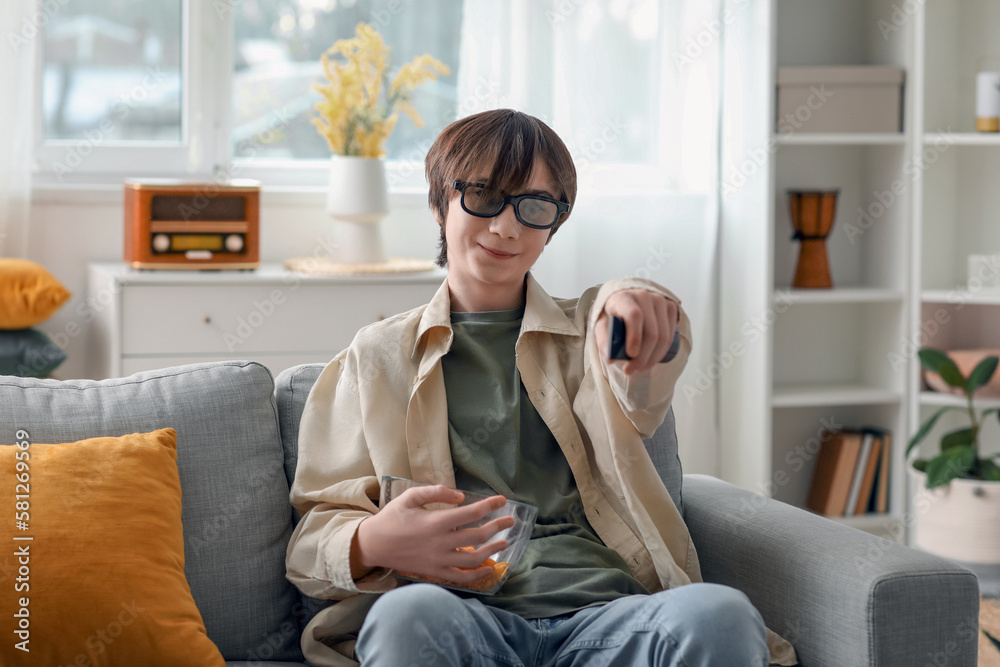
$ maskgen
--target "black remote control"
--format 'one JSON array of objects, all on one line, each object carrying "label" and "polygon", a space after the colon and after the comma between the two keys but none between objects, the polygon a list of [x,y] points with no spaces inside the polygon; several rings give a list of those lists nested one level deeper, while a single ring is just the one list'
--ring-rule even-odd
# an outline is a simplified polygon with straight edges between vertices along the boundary
[{"label": "black remote control", "polygon": [[[626,337],[625,324],[623,320],[616,316],[612,316],[609,321],[608,346],[609,344],[608,357],[609,360],[629,359],[626,353]],[[674,338],[671,345],[661,363],[669,362],[674,358],[679,350],[680,344],[679,330],[675,330]]]}]

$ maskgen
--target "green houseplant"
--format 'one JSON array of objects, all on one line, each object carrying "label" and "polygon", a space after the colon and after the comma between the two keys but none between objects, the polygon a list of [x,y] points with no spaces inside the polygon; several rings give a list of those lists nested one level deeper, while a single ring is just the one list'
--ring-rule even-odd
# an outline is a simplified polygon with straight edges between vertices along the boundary
[{"label": "green houseplant", "polygon": [[954,479],[972,479],[990,481],[1000,481],[1000,466],[993,460],[998,457],[983,458],[979,456],[979,435],[983,424],[990,415],[996,413],[1000,419],[1000,408],[985,409],[977,416],[973,403],[973,392],[989,382],[998,366],[998,357],[992,356],[981,360],[966,378],[953,360],[939,350],[925,348],[918,351],[918,356],[922,366],[929,371],[938,373],[947,384],[962,390],[966,399],[966,407],[946,406],[939,409],[927,419],[909,442],[906,452],[907,457],[911,450],[924,439],[942,415],[950,411],[966,411],[970,422],[969,426],[946,433],[941,439],[941,453],[932,459],[915,459],[911,465],[926,474],[926,487],[930,489],[947,484]]}]

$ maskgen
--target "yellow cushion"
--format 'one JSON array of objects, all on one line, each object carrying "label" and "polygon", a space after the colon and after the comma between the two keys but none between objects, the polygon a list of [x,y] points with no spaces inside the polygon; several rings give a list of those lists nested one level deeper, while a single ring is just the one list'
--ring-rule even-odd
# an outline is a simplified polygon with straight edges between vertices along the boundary
[{"label": "yellow cushion", "polygon": [[0,258],[0,329],[23,329],[31,327],[46,320],[71,297],[71,293],[41,265],[27,260],[7,258]]},{"label": "yellow cushion", "polygon": [[[30,445],[0,446],[0,507],[5,515],[0,522],[0,566],[5,566],[0,581],[0,665],[89,665],[105,667],[225,667],[223,657],[208,636],[184,574],[184,549],[181,518],[181,490],[176,462],[176,432],[169,428],[150,433],[84,440],[68,444],[33,444],[20,431],[16,437]],[[18,644],[26,639],[30,654],[19,650]],[[27,529],[19,529],[17,521],[26,521]]]}]

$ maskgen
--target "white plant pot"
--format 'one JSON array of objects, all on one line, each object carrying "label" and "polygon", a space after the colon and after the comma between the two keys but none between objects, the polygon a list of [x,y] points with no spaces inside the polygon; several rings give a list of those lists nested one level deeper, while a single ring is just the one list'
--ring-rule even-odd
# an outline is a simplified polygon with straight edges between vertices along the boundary
[{"label": "white plant pot", "polygon": [[1000,482],[963,479],[954,479],[949,484],[933,489],[926,489],[926,474],[907,465],[914,491],[915,538],[914,545],[922,550],[949,559],[966,563],[993,565],[1000,564]]},{"label": "white plant pot", "polygon": [[337,221],[338,261],[352,263],[380,263],[386,261],[380,233],[380,221],[389,213],[387,181],[385,177],[384,160],[378,158],[332,155],[327,200],[327,212]]}]

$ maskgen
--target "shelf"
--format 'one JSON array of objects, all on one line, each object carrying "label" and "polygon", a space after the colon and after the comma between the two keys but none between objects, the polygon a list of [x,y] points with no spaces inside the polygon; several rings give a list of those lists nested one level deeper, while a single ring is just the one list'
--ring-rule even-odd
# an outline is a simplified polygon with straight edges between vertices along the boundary
[{"label": "shelf", "polygon": [[903,396],[898,392],[855,384],[784,384],[775,386],[772,396],[772,407],[781,408],[807,407],[841,405],[870,405],[900,403]]},{"label": "shelf", "polygon": [[1000,133],[956,132],[928,132],[924,134],[923,139],[925,143],[936,143],[939,139],[944,139],[947,143],[962,146],[1000,146]]},{"label": "shelf", "polygon": [[868,532],[888,536],[894,533],[893,525],[898,523],[898,519],[896,519],[890,514],[868,513],[864,514],[851,516],[831,516],[825,517],[839,523]]},{"label": "shelf", "polygon": [[[963,408],[967,408],[967,403],[963,397],[938,392],[926,391],[921,391],[919,398],[921,405],[932,406],[951,406]],[[974,398],[974,407],[977,409],[1000,407],[1000,399],[978,399]]]},{"label": "shelf", "polygon": [[924,290],[921,295],[921,300],[926,303],[941,303],[987,305],[1000,305],[1000,290],[992,290],[994,291],[983,290],[972,292],[966,290],[957,289],[953,290]]},{"label": "shelf", "polygon": [[831,289],[808,289],[786,288],[775,288],[774,303],[782,302],[792,304],[854,303],[893,302],[901,302],[904,294],[899,290],[868,287],[838,287]]},{"label": "shelf", "polygon": [[777,145],[805,145],[809,146],[828,145],[850,146],[855,145],[904,145],[907,137],[902,133],[809,133],[785,134],[776,134],[774,138]]}]

